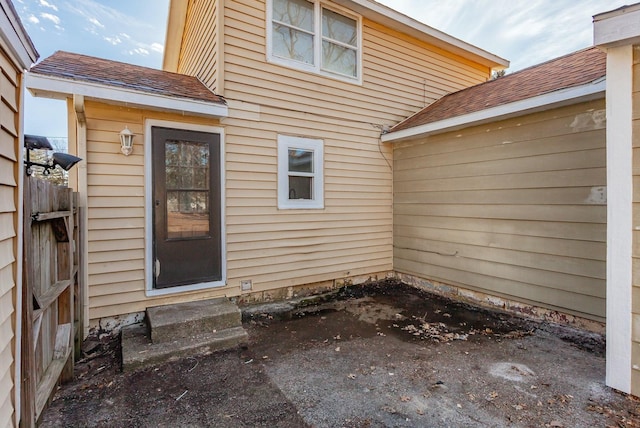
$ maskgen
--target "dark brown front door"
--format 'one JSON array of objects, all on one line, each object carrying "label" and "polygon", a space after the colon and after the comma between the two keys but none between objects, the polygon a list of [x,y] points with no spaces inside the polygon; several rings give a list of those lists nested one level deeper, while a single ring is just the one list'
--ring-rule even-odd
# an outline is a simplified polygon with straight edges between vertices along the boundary
[{"label": "dark brown front door", "polygon": [[154,257],[154,288],[161,288],[218,281],[222,280],[221,243],[220,134],[156,127],[152,127],[152,136],[154,225],[153,249]]}]

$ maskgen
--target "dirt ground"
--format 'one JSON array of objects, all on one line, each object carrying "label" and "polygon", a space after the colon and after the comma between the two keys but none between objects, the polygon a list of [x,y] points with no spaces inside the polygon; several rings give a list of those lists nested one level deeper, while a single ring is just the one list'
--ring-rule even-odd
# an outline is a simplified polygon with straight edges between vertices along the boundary
[{"label": "dirt ground", "polygon": [[286,312],[272,313],[267,306],[245,317],[250,339],[248,348],[175,361],[137,372],[120,372],[119,339],[108,336],[89,339],[85,344],[85,358],[76,364],[76,380],[60,387],[41,419],[41,426],[154,427],[201,426],[230,427],[513,427],[640,427],[640,401],[605,387],[604,341],[598,336],[524,320],[459,304],[391,282],[365,287],[350,287],[329,301]]}]

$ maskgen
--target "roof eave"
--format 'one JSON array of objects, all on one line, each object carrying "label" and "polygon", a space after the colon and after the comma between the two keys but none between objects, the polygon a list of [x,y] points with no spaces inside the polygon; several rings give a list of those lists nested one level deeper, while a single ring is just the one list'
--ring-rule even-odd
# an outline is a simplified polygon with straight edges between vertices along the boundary
[{"label": "roof eave", "polygon": [[559,90],[545,94],[467,114],[429,123],[381,135],[382,142],[399,142],[434,135],[501,120],[533,113],[545,110],[597,99],[603,98],[606,90],[606,80],[603,78],[587,84]]},{"label": "roof eave", "polygon": [[26,76],[26,86],[33,96],[60,99],[65,99],[74,95],[83,95],[88,101],[92,99],[108,103],[130,107],[173,112],[215,118],[223,118],[228,116],[228,107],[224,104],[164,95],[154,94],[146,92],[68,79],[30,72]]},{"label": "roof eave", "polygon": [[39,55],[33,43],[22,24],[11,3],[6,0],[0,0],[0,8],[3,13],[0,13],[0,28],[3,28],[0,32],[0,37],[11,55],[13,61],[23,69],[27,69],[38,60]]},{"label": "roof eave", "polygon": [[509,68],[509,61],[468,43],[433,28],[395,10],[372,0],[333,0],[333,1],[350,9],[373,21],[377,22],[443,49],[470,59],[490,68],[495,69]]},{"label": "roof eave", "polygon": [[188,0],[170,0],[169,6],[167,25],[167,29],[165,37],[165,42],[163,62],[163,70],[173,72],[177,72],[182,42],[182,37],[186,22],[186,18],[188,6]]}]

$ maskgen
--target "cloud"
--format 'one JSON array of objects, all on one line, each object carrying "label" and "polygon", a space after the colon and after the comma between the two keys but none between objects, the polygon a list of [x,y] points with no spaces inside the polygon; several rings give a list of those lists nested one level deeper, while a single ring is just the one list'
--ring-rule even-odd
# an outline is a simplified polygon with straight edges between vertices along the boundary
[{"label": "cloud", "polygon": [[150,45],[150,49],[155,52],[162,53],[163,53],[164,49],[164,47],[162,44],[158,43],[153,43]]},{"label": "cloud", "polygon": [[39,4],[44,7],[50,8],[54,10],[54,11],[58,11],[58,7],[55,5],[50,3],[45,0],[39,0]]},{"label": "cloud", "polygon": [[139,47],[129,51],[129,54],[132,55],[137,55],[148,56],[150,52],[146,49],[141,47]]},{"label": "cloud", "polygon": [[47,13],[41,13],[40,16],[42,18],[50,21],[57,25],[59,25],[61,21],[59,17],[53,14]]},{"label": "cloud", "polygon": [[99,21],[95,18],[94,19],[93,17],[88,19],[90,23],[96,26],[101,28],[105,28],[105,26]]},{"label": "cloud", "polygon": [[114,46],[122,43],[122,41],[118,36],[112,37],[108,37],[106,36],[102,38]]},{"label": "cloud", "polygon": [[614,9],[628,2],[624,0],[553,0],[530,0],[524,1],[502,0],[377,0],[382,3],[445,33],[512,61],[511,70],[517,70],[593,45],[593,32],[592,15]]},{"label": "cloud", "polygon": [[[143,19],[128,13],[136,9],[123,8],[119,10],[113,7],[109,6],[109,2],[102,2],[94,0],[68,0],[63,3],[65,11],[76,17],[74,20],[86,23],[82,30],[99,39],[103,44],[111,46],[119,46],[123,54],[140,58],[145,58],[144,63],[148,62],[147,58],[156,58],[161,56],[164,51],[164,45],[155,41],[164,35],[164,28],[154,28],[152,24]],[[119,30],[127,28],[126,32]],[[158,35],[158,31],[163,32]]]},{"label": "cloud", "polygon": [[38,24],[40,21],[35,15],[31,15],[26,19],[30,22],[34,24]]},{"label": "cloud", "polygon": [[102,25],[102,23],[116,23],[121,26],[133,28],[140,27],[148,27],[148,25],[142,21],[135,18],[112,7],[104,5],[94,0],[74,0],[76,1],[66,3],[68,9],[72,12],[90,21],[94,19]]}]

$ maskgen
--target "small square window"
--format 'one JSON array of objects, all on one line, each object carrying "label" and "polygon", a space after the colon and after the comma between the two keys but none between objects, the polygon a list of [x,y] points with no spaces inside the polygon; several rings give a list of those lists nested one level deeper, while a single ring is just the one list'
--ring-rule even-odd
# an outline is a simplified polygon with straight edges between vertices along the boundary
[{"label": "small square window", "polygon": [[278,208],[283,209],[320,209],[324,207],[323,198],[323,144],[322,140],[295,137],[280,135],[278,139]]}]

